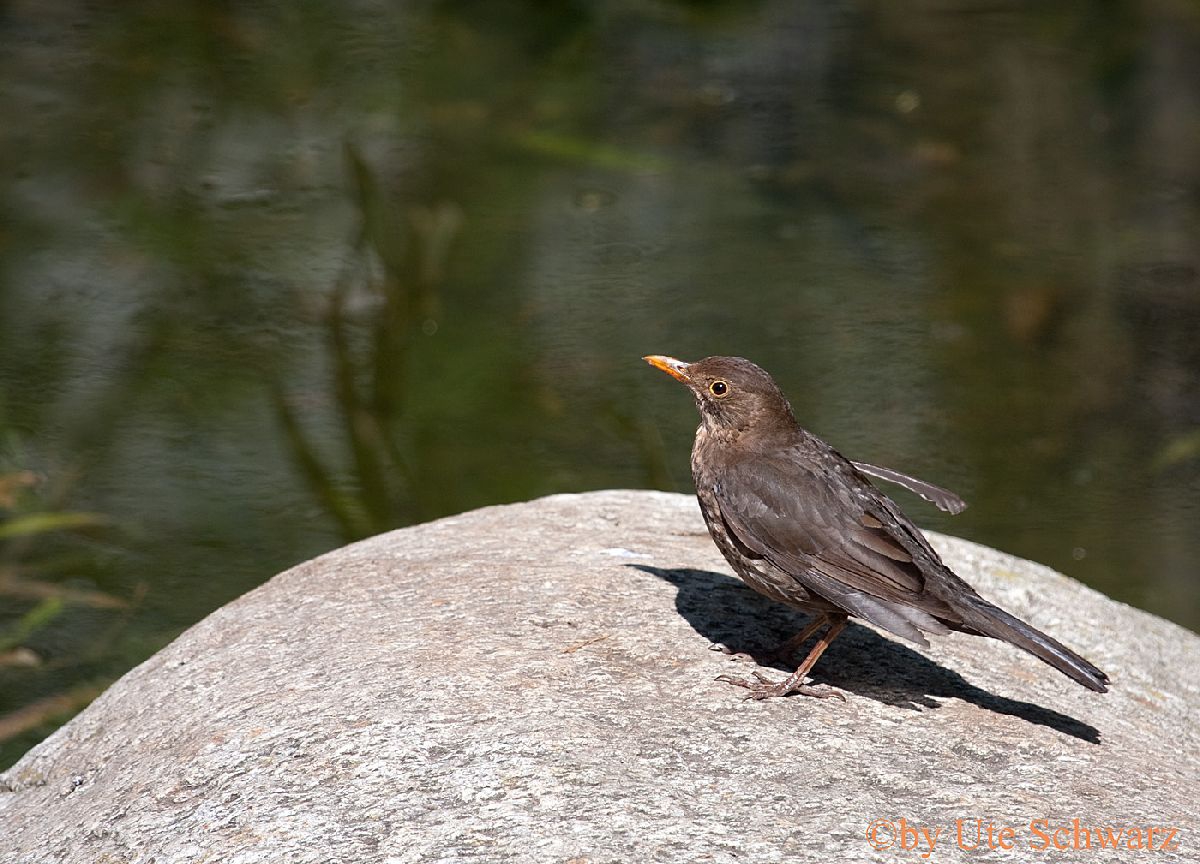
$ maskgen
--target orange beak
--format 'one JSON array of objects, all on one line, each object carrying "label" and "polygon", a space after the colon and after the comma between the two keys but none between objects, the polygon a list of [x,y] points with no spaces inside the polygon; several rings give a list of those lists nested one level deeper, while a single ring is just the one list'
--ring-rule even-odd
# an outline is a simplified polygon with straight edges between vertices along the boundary
[{"label": "orange beak", "polygon": [[671,357],[662,355],[650,355],[642,358],[648,363],[684,383],[690,383],[690,378],[686,375],[689,364]]}]

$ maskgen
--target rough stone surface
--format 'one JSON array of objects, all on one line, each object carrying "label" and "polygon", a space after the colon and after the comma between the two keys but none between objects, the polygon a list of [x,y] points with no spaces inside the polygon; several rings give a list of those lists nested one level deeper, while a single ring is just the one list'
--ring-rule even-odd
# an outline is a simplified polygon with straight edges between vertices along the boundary
[{"label": "rough stone surface", "polygon": [[[804,698],[751,702],[713,677],[754,668],[752,659],[710,650],[713,643],[760,654],[795,631],[804,618],[753,594],[732,577],[705,533],[693,499],[665,493],[610,491],[490,508],[372,538],[300,565],[210,616],[130,673],[0,779],[0,863],[151,862],[644,862],[933,861],[1199,861],[1200,638],[1176,626],[1113,601],[1041,566],[954,538],[932,537],[951,565],[986,595],[1083,652],[1112,675],[1113,693],[1093,695],[1027,655],[991,640],[952,634],[924,653],[861,625],[852,625],[818,664],[816,679],[843,690],[848,702]],[[1105,829],[1122,830],[1119,849],[1096,847]],[[1141,845],[1170,842],[1174,850],[1130,850],[1133,827]],[[1058,830],[1058,842],[1089,848],[1043,851]],[[988,849],[988,828],[1012,850]],[[940,831],[931,854],[926,832]]]}]

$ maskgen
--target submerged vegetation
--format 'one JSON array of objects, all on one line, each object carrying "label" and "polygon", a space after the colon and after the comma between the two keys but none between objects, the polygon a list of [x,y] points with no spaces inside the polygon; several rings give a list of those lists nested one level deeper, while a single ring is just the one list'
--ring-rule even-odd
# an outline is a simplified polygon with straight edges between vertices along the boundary
[{"label": "submerged vegetation", "polygon": [[99,672],[82,681],[78,675],[55,676],[55,670],[103,666],[136,606],[138,597],[120,597],[101,589],[87,577],[102,567],[103,553],[93,548],[114,532],[109,520],[100,514],[57,509],[48,480],[27,469],[14,469],[0,458],[0,675],[8,688],[24,688],[24,698],[15,705],[5,698],[5,711],[0,712],[0,748],[10,741],[34,740],[91,701],[111,679]]}]

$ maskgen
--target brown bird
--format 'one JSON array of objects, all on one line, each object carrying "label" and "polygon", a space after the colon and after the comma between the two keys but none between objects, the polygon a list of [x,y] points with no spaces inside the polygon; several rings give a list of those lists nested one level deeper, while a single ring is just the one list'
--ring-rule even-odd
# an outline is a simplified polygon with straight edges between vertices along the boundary
[{"label": "brown bird", "polygon": [[1107,675],[1080,655],[984,599],[943,563],[922,533],[891,499],[868,481],[866,474],[903,486],[950,513],[960,512],[966,504],[951,492],[894,470],[849,460],[796,422],[790,404],[768,373],[745,358],[711,357],[692,363],[658,355],[642,358],[689,387],[702,417],[690,457],[696,493],[710,535],[731,566],[750,587],[775,600],[815,614],[813,622],[779,649],[778,656],[788,656],[817,631],[826,630],[794,673],[778,683],[755,671],[753,680],[723,676],[719,679],[748,689],[748,698],[760,699],[797,693],[823,697],[842,694],[804,684],[806,675],[853,615],[927,648],[926,635],[957,631],[1000,639],[1022,648],[1094,692],[1107,691]]}]

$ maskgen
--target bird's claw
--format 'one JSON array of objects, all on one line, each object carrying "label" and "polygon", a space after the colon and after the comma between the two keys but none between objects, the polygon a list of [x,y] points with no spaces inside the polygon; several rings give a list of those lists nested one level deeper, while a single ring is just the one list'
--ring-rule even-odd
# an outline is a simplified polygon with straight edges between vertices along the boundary
[{"label": "bird's claw", "polygon": [[723,643],[713,643],[709,645],[709,650],[719,652],[736,660],[745,661],[751,661],[755,659],[749,654],[745,652],[737,650]]},{"label": "bird's claw", "polygon": [[845,702],[846,698],[841,692],[825,686],[804,684],[791,684],[788,679],[776,682],[756,671],[751,673],[755,680],[744,679],[725,674],[719,675],[715,680],[747,689],[748,693],[743,698],[758,701],[770,698],[784,697],[795,693],[820,699],[837,698]]}]

